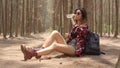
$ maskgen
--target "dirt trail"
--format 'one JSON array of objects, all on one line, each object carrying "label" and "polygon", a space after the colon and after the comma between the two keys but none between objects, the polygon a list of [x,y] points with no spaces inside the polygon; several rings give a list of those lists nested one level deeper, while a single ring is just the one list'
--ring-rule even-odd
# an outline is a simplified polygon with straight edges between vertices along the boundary
[{"label": "dirt trail", "polygon": [[[100,39],[101,49],[103,51],[107,54],[105,55],[96,56],[90,55],[86,55],[82,57],[74,57],[64,56],[64,55],[60,53],[56,53],[56,52],[51,54],[47,56],[44,56],[44,59],[40,61],[34,58],[32,58],[32,59],[25,62],[24,60],[23,62],[23,55],[21,51],[20,50],[20,46],[21,44],[25,44],[29,46],[36,46],[44,42],[44,41],[49,35],[49,33],[43,33],[45,34],[40,34],[32,35],[28,37],[21,37],[10,39],[5,40],[1,38],[0,39],[0,68],[114,68],[115,65],[117,61],[118,57],[118,53],[120,53],[120,39],[106,38],[102,38]],[[46,58],[45,60],[45,57],[52,57],[50,58]]]}]

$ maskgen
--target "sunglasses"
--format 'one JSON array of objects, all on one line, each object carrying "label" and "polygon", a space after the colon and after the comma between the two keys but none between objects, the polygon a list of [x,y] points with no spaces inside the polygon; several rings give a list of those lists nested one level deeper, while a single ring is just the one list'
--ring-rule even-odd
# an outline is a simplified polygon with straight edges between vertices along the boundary
[{"label": "sunglasses", "polygon": [[77,16],[78,15],[82,14],[80,12],[76,12]]}]

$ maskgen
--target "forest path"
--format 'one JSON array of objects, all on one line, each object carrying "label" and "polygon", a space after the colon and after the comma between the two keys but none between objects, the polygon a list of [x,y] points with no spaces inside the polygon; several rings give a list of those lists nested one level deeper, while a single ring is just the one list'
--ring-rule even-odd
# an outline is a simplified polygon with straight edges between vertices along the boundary
[{"label": "forest path", "polygon": [[[21,37],[10,39],[5,40],[1,38],[0,39],[0,68],[114,68],[115,65],[117,61],[119,53],[118,55],[119,52],[120,54],[120,39],[108,38],[101,38],[100,41],[101,46],[101,50],[107,54],[105,55],[95,56],[91,55],[87,55],[80,57],[74,57],[64,56],[63,54],[59,53],[56,52],[51,54],[47,56],[42,57],[44,58],[44,59],[40,61],[34,58],[32,58],[32,59],[25,62],[24,60],[23,62],[23,55],[21,51],[20,50],[20,46],[21,44],[25,44],[29,46],[35,46],[44,42],[44,41],[49,35],[49,33],[42,33],[44,34],[40,34],[32,35],[28,37]],[[47,57],[51,57],[51,59],[49,58]]]}]

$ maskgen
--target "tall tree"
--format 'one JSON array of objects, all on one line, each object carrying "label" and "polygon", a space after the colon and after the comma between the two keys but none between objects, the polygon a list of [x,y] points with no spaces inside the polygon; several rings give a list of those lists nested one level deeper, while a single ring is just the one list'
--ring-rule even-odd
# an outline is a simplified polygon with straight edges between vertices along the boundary
[{"label": "tall tree", "polygon": [[38,9],[37,14],[38,12],[37,16],[38,15],[37,21],[38,23],[37,28],[37,32],[40,32],[38,33],[42,32],[42,27],[41,16],[41,12],[42,14],[41,10],[41,6],[42,8],[41,3],[42,3],[41,0],[38,0],[37,4],[38,2],[38,7],[37,5]]},{"label": "tall tree", "polygon": [[112,34],[114,34],[115,28],[116,16],[116,10],[115,5],[115,3],[116,5],[115,0],[112,0]]},{"label": "tall tree", "polygon": [[7,31],[6,26],[6,7],[7,9],[6,5],[7,1],[6,0],[2,0],[2,20],[3,32],[3,36],[6,40],[7,39],[6,34],[7,36],[7,32],[5,31]]},{"label": "tall tree", "polygon": [[26,35],[29,35],[30,33],[29,27],[30,27],[29,19],[30,15],[30,11],[29,13],[30,9],[29,11],[30,7],[29,8],[30,4],[30,0],[27,0],[26,5],[26,26],[25,24],[26,30]]},{"label": "tall tree", "polygon": [[0,35],[2,32],[2,0],[0,0]]},{"label": "tall tree", "polygon": [[93,24],[92,28],[93,26],[93,31],[96,32],[96,27],[95,29],[96,25],[95,27],[96,19],[96,2],[95,1],[97,0],[93,0]]},{"label": "tall tree", "polygon": [[[73,13],[73,8],[74,10],[73,4],[73,0],[69,0],[70,3],[68,4],[69,8],[68,6],[69,10],[69,13]],[[70,23],[69,26],[69,31],[70,31],[72,27],[72,23]],[[71,22],[71,21],[70,20],[70,22]]]},{"label": "tall tree", "polygon": [[16,13],[15,9],[16,5],[15,4],[15,0],[11,0],[11,14],[10,27],[10,33],[9,37],[13,37],[13,35],[14,29],[13,31],[14,27],[15,26],[13,26],[16,20]]},{"label": "tall tree", "polygon": [[18,12],[17,19],[18,17],[17,21],[18,19],[16,26],[18,26],[18,29],[16,29],[16,33],[15,36],[18,37],[16,36],[20,35],[21,31],[21,26],[23,22],[22,18],[23,16],[22,17],[23,13],[22,15],[23,11],[23,0],[18,0],[18,11],[17,9]]},{"label": "tall tree", "polygon": [[112,3],[113,0],[110,0],[110,33],[112,33],[112,27],[113,23],[111,22],[114,20],[112,20],[113,8],[112,10],[113,6],[112,8],[113,4],[113,1]]},{"label": "tall tree", "polygon": [[20,21],[18,20],[20,20],[19,16],[20,12],[19,7],[19,1],[21,0],[16,0],[16,17],[15,28],[16,28],[15,31],[15,35],[17,38],[18,34],[19,25],[18,25]]},{"label": "tall tree", "polygon": [[55,23],[56,25],[56,13],[58,5],[58,1],[60,0],[54,0],[54,4],[53,9],[54,10],[53,13],[53,20],[52,29],[55,30],[55,25],[56,27]]},{"label": "tall tree", "polygon": [[38,0],[35,0],[34,3],[34,22],[33,27],[34,25],[33,30],[34,28],[34,33],[37,33],[36,29],[37,31],[37,29],[36,25],[37,27],[37,23],[38,13],[37,10],[38,12],[38,6],[37,8],[38,4]]},{"label": "tall tree", "polygon": [[110,20],[110,0],[107,0],[108,6],[108,15],[107,13],[108,17],[108,35],[110,38],[110,23],[111,25]]},{"label": "tall tree", "polygon": [[[84,6],[84,0],[80,0],[80,7],[83,8]],[[93,1],[94,1],[95,0],[93,0]]]},{"label": "tall tree", "polygon": [[116,10],[116,19],[115,28],[115,32],[114,37],[117,37],[118,35],[118,19],[119,15],[118,17],[119,13],[118,14],[119,10],[119,0],[115,0],[116,6],[115,4]]},{"label": "tall tree", "polygon": [[21,30],[21,36],[24,36],[25,34],[25,28],[26,16],[26,0],[23,0],[22,4],[23,2],[22,11],[22,17]]},{"label": "tall tree", "polygon": [[34,2],[36,1],[32,0],[31,7],[31,26],[32,24],[31,29],[34,34],[35,33],[34,28]]},{"label": "tall tree", "polygon": [[62,12],[63,4],[63,0],[61,0],[60,4],[62,5],[59,7],[59,16],[60,14],[59,19],[59,30],[62,35],[62,19],[63,21],[62,16]]},{"label": "tall tree", "polygon": [[[92,3],[94,3],[93,0],[92,1],[88,0],[85,0],[84,2],[84,6],[87,11],[88,16],[87,14],[88,18],[88,24],[90,27],[89,28],[92,32],[94,28],[93,27],[94,23],[93,20],[94,16],[93,15],[93,11],[90,11],[94,9],[93,8],[94,4]],[[88,5],[88,3],[89,3],[89,4]],[[89,6],[90,5],[92,6]]]},{"label": "tall tree", "polygon": [[102,20],[103,10],[102,6],[103,8],[102,4],[102,0],[101,1],[99,0],[99,4],[100,2],[99,7],[99,31],[101,38],[102,36]]},{"label": "tall tree", "polygon": [[64,33],[68,32],[68,23],[69,23],[67,18],[66,15],[67,13],[68,15],[68,0],[63,0],[63,14],[64,18],[63,16],[64,21],[63,25],[64,23]]}]

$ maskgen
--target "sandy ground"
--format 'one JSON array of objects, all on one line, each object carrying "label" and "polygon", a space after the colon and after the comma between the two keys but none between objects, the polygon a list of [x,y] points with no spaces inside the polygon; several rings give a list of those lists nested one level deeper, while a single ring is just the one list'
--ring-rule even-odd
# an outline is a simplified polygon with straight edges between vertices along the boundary
[{"label": "sandy ground", "polygon": [[87,55],[80,57],[72,57],[66,56],[60,53],[55,52],[49,55],[42,57],[42,60],[40,60],[33,58],[32,59],[27,61],[23,61],[23,55],[21,51],[20,50],[20,45],[22,44],[26,44],[28,46],[37,46],[42,43],[43,43],[45,39],[49,36],[49,33],[42,33],[44,34],[40,34],[32,35],[28,37],[19,37],[10,39],[10,38],[6,40],[2,38],[0,38],[0,68],[114,68],[118,58],[118,56],[120,52],[120,39],[108,38],[101,38],[100,41],[101,46],[100,46],[102,51],[106,53],[106,55],[95,56],[93,55]]}]

